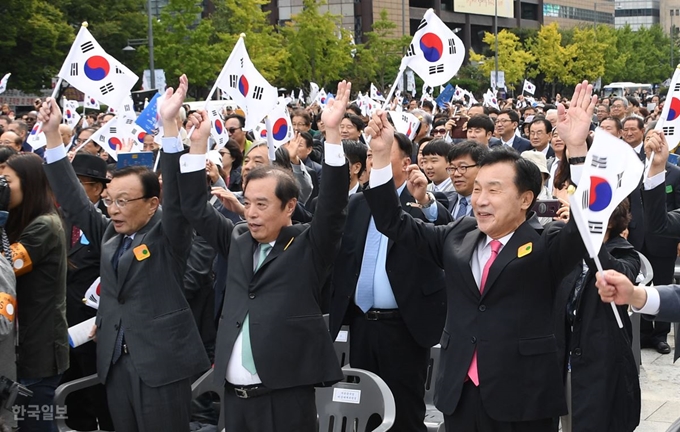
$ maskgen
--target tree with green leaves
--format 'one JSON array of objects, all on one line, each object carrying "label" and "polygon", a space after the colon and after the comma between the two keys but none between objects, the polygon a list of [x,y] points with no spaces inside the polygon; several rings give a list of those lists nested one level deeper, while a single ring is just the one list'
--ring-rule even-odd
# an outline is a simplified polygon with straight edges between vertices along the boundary
[{"label": "tree with green leaves", "polygon": [[[182,74],[186,74],[190,79],[192,92],[196,97],[207,94],[207,88],[216,80],[229,52],[225,49],[223,44],[219,44],[219,39],[210,19],[201,19],[202,5],[201,0],[170,0],[167,6],[163,8],[159,20],[154,23],[154,45],[155,65],[156,69],[164,69],[168,83],[176,83]],[[148,56],[148,49],[143,46],[138,51],[137,56]]]},{"label": "tree with green leaves", "polygon": [[[516,84],[521,84],[528,75],[527,66],[534,61],[534,54],[525,49],[521,43],[519,37],[503,28],[498,34],[498,69],[505,72],[505,82],[508,89],[514,89]],[[477,62],[481,65],[481,69],[486,77],[490,78],[492,72],[495,68],[495,61],[493,51],[490,56],[475,53],[471,48],[470,53],[470,61]],[[495,38],[493,33],[485,32],[483,42],[489,46],[492,51],[495,46]]]},{"label": "tree with green leaves", "polygon": [[554,95],[557,84],[570,82],[570,73],[576,53],[576,48],[572,45],[565,47],[562,44],[562,34],[559,32],[557,23],[551,23],[550,25],[542,26],[535,39],[531,40],[529,44],[536,60],[536,69],[541,75],[545,83],[552,85],[552,94]]},{"label": "tree with green leaves", "polygon": [[3,25],[3,37],[0,41],[0,54],[1,74],[12,72],[9,87],[19,89],[29,92],[33,92],[45,88],[50,88],[51,80],[58,72],[65,59],[75,35],[74,29],[66,23],[66,19],[59,9],[46,0],[6,0],[0,3],[0,13],[5,19]]},{"label": "tree with green leaves", "polygon": [[325,4],[325,1],[303,0],[303,10],[281,29],[288,54],[282,74],[282,79],[288,86],[298,86],[304,83],[314,82],[323,87],[344,78],[343,72],[347,70],[352,62],[352,52],[355,48],[350,32],[340,26],[340,17],[329,12],[320,13],[319,6]]}]

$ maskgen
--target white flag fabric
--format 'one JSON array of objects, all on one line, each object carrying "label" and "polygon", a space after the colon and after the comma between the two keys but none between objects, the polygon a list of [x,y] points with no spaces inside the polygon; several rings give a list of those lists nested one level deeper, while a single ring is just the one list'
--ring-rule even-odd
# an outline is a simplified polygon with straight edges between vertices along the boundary
[{"label": "white flag fabric", "polygon": [[464,61],[465,49],[463,43],[450,28],[446,26],[430,7],[426,12],[423,17],[405,56],[402,62],[402,66],[408,66],[430,86],[442,85],[448,82],[458,71]]},{"label": "white flag fabric", "polygon": [[132,99],[131,95],[128,94],[127,96],[114,112],[121,117],[134,119],[138,118],[134,108],[134,103]]},{"label": "white flag fabric", "polygon": [[87,95],[85,95],[83,104],[84,108],[89,109],[100,109],[100,105],[98,100],[95,98],[91,96]]},{"label": "white flag fabric", "polygon": [[229,135],[227,130],[217,108],[212,108],[208,110],[208,114],[211,122],[211,136],[216,144],[216,148],[220,149],[224,147],[229,138]]},{"label": "white flag fabric", "polygon": [[250,59],[242,36],[238,41],[224,66],[217,81],[217,86],[225,92],[245,111],[246,117],[245,130],[251,130],[273,109],[277,102],[278,94],[277,89],[269,84],[266,80],[257,70]]},{"label": "white flag fabric", "polygon": [[588,152],[582,174],[575,192],[570,198],[570,205],[571,215],[576,223],[590,257],[596,257],[603,242],[611,214],[621,201],[625,198],[639,185],[644,167],[634,149],[624,142],[600,128],[596,128],[593,144]]},{"label": "white flag fabric", "polygon": [[132,139],[134,143],[131,152],[137,152],[141,150],[141,146],[139,142],[140,136],[143,143],[143,137],[142,133],[146,134],[142,127],[136,124],[134,119],[117,116],[108,122],[96,132],[92,135],[91,140],[102,147],[113,159],[117,161],[118,152],[121,150],[127,139]]},{"label": "white flag fabric", "polygon": [[86,292],[83,300],[86,305],[95,309],[98,309],[99,304],[100,300],[101,283],[101,279],[99,276],[90,286]]},{"label": "white flag fabric", "polygon": [[414,139],[418,131],[418,127],[422,123],[414,115],[407,112],[403,112],[389,111],[390,117],[394,125],[396,131],[404,134],[408,136],[410,140]]},{"label": "white flag fabric", "polygon": [[318,91],[316,96],[314,100],[318,105],[326,105],[327,101],[327,94],[324,88]]},{"label": "white flag fabric", "polygon": [[29,134],[27,141],[34,151],[47,145],[46,136],[42,130],[42,122],[37,122],[32,129]]},{"label": "white flag fabric", "polygon": [[274,151],[282,145],[290,141],[293,137],[293,126],[287,108],[288,100],[285,100],[278,103],[274,109],[267,115],[268,122],[266,123],[267,127],[265,135],[269,145],[273,145]]},{"label": "white flag fabric", "polygon": [[527,80],[524,80],[523,89],[523,93],[526,92],[532,95],[534,95],[536,88],[536,86]]},{"label": "white flag fabric", "polygon": [[680,142],[680,63],[673,75],[661,115],[654,129],[663,131],[667,141],[671,153],[677,147]]},{"label": "white flag fabric", "polygon": [[64,108],[63,119],[64,123],[66,124],[73,130],[78,123],[81,117],[76,110],[79,105],[78,101],[72,100],[68,100],[64,99],[63,108]]},{"label": "white flag fabric", "polygon": [[372,82],[370,85],[370,95],[371,99],[379,101],[385,101],[385,99],[381,92],[378,91],[378,90]]},{"label": "white flag fabric", "polygon": [[104,51],[91,34],[86,27],[82,26],[58,75],[79,90],[110,106],[116,107],[120,106],[124,99],[138,80],[138,76],[121,63]]},{"label": "white flag fabric", "polygon": [[492,107],[496,109],[500,109],[494,92],[490,89],[488,89],[486,93],[483,96],[483,101],[484,99],[483,105],[488,107]]},{"label": "white flag fabric", "polygon": [[303,90],[301,89],[299,90],[298,99],[296,99],[300,102],[304,103],[304,97]]},{"label": "white flag fabric", "polygon": [[319,84],[313,83],[315,82],[310,82],[310,86],[309,101],[310,104],[314,102],[320,89],[318,85]]},{"label": "white flag fabric", "polygon": [[7,88],[8,79],[10,78],[11,74],[12,73],[7,73],[0,81],[0,94],[5,92]]}]

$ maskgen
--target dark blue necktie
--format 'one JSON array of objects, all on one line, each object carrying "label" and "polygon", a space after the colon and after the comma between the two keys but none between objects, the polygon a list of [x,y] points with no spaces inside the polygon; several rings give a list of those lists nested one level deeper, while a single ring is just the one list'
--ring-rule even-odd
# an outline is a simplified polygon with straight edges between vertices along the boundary
[{"label": "dark blue necktie", "polygon": [[462,217],[467,215],[467,211],[468,207],[467,199],[465,197],[461,197],[459,202],[459,206],[458,211],[455,217],[455,219]]},{"label": "dark blue necktie", "polygon": [[[130,247],[132,243],[132,238],[128,236],[125,236],[123,241],[117,251],[112,260],[114,271],[117,276],[118,265],[120,258]],[[122,348],[124,336],[124,330],[121,322],[114,348],[114,352],[112,362],[114,364],[118,361],[122,354]]]}]

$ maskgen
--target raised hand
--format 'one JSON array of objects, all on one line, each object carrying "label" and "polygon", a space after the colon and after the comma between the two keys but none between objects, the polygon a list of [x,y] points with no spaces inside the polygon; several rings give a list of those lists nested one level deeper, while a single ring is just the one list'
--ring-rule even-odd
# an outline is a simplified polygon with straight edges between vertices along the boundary
[{"label": "raised hand", "polygon": [[208,138],[210,135],[211,123],[207,110],[201,109],[194,112],[187,117],[187,126],[190,128],[196,127],[190,138],[191,144],[190,149],[190,153],[207,153],[208,148],[207,147]]},{"label": "raised hand", "polygon": [[[389,157],[394,139],[394,135],[395,131],[393,126],[389,122],[387,116],[387,112],[382,110],[377,110],[373,115],[368,125],[364,131],[365,135],[371,138],[370,145],[373,155],[375,168],[381,168],[389,164]],[[384,160],[385,155],[387,155],[387,164]],[[383,158],[383,163],[377,163]]]},{"label": "raised hand", "polygon": [[669,148],[665,137],[662,131],[650,130],[647,134],[645,139],[644,146],[645,152],[648,158],[650,158],[653,152],[654,155],[648,175],[650,178],[657,174],[665,170],[665,165],[669,155]]},{"label": "raised hand", "polygon": [[159,109],[159,113],[164,124],[167,122],[175,122],[175,119],[185,99],[188,88],[188,80],[186,75],[182,75],[179,80],[179,84],[176,90],[170,87],[166,90],[163,100]]},{"label": "raised hand", "polygon": [[[609,303],[613,302],[618,305],[623,305],[632,304],[634,293],[634,286],[626,276],[614,270],[605,270],[607,271],[597,273],[596,276],[597,279],[596,284],[598,291],[603,302]],[[639,308],[645,303],[643,301],[642,305],[638,305]]]},{"label": "raised hand", "polygon": [[588,80],[577,85],[568,111],[563,104],[559,103],[557,107],[558,111],[558,121],[556,127],[559,134],[569,151],[571,157],[585,156],[587,149],[585,141],[589,132],[593,114],[597,100],[597,96],[592,94],[592,85],[588,84]]},{"label": "raised hand", "polygon": [[407,187],[409,191],[416,201],[420,203],[426,201],[427,195],[426,197],[427,190],[426,192],[428,181],[424,173],[420,169],[418,165],[412,164],[406,168],[407,174]]},{"label": "raised hand", "polygon": [[326,141],[333,144],[340,144],[341,140],[339,128],[341,122],[344,116],[349,101],[351,90],[351,82],[343,81],[338,84],[336,97],[328,102],[321,115],[321,119],[325,125],[326,129]]},{"label": "raised hand", "polygon": [[47,139],[47,148],[55,148],[62,145],[61,137],[58,130],[62,120],[62,114],[57,102],[54,98],[49,97],[43,102],[38,115],[37,121],[42,123],[42,130],[45,134]]},{"label": "raised hand", "polygon": [[211,194],[217,197],[226,209],[231,211],[243,217],[244,215],[244,207],[239,201],[237,197],[229,190],[223,188],[217,187],[212,187]]}]

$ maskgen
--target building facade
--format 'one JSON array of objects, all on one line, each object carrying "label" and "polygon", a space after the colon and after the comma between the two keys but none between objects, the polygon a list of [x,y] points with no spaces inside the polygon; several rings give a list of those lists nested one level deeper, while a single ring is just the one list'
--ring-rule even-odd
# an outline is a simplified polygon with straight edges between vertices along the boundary
[{"label": "building facade", "polygon": [[660,19],[661,13],[659,0],[616,0],[615,5],[615,25],[617,29],[629,24],[632,30],[637,30],[643,27],[649,27],[655,24],[660,24]]}]

